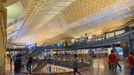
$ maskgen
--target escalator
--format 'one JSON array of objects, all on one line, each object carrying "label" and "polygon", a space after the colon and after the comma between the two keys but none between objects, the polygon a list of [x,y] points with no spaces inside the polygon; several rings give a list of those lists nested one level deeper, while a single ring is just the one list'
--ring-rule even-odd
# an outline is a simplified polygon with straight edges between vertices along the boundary
[{"label": "escalator", "polygon": [[[85,44],[84,45],[80,44],[75,44],[69,47],[65,47],[61,46],[62,47],[53,46],[49,45],[51,46],[48,45],[48,46],[41,45],[43,46],[36,46],[36,47],[32,49],[27,52],[26,51],[26,56],[33,56],[31,57],[38,55],[44,51],[46,49],[68,49],[72,50],[83,49],[95,48],[98,47],[96,48],[107,46],[107,45],[110,46],[114,43],[112,42],[116,42],[124,40],[133,39],[134,35],[134,29],[133,31],[134,27],[134,20],[133,20],[129,22],[125,25],[131,27],[129,29],[130,31],[119,34],[115,36],[111,37],[96,41],[92,41]],[[120,31],[125,30],[126,27],[122,27],[108,32],[106,33],[108,34],[115,33]],[[18,50],[16,49],[12,49],[12,48],[9,50]],[[25,50],[27,49],[22,49]],[[19,50],[21,50],[20,48]]]},{"label": "escalator", "polygon": [[40,46],[36,47],[32,49],[29,50],[26,55],[28,57],[29,56],[33,57],[39,55],[41,53],[43,53],[41,52],[45,49],[44,46]]},{"label": "escalator", "polygon": [[46,68],[47,63],[48,64],[64,67],[69,69],[73,69],[75,65],[77,65],[77,69],[80,69],[91,66],[91,62],[88,63],[84,62],[77,62],[76,60],[75,64],[73,61],[69,61],[57,60],[42,60],[44,59],[40,60],[36,62],[34,62],[33,67],[33,72],[37,72],[41,71],[45,66]]},{"label": "escalator", "polygon": [[42,60],[40,60],[33,63],[33,72],[37,72],[44,68],[47,64],[48,63]]}]

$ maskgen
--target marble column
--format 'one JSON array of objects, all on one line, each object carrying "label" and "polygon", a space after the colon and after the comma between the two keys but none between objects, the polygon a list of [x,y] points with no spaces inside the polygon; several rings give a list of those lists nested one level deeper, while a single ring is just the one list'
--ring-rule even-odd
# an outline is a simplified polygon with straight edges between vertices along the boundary
[{"label": "marble column", "polygon": [[5,0],[0,0],[0,75],[5,75],[5,59],[6,45],[6,24],[7,16],[7,12],[5,8],[4,7]]}]

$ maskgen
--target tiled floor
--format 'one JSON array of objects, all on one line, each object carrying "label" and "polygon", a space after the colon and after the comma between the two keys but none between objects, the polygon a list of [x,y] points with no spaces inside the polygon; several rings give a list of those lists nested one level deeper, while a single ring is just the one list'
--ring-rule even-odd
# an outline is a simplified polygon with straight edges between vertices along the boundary
[{"label": "tiled floor", "polygon": [[[121,62],[120,63],[122,67],[122,70],[120,71],[117,67],[117,71],[115,72],[110,72],[108,68],[107,60],[104,58],[99,58],[101,59],[97,58],[99,59],[94,59],[93,62],[92,66],[89,67],[89,69],[83,72],[81,72],[81,75],[129,75],[129,71],[126,69],[124,69],[124,64],[125,63]],[[9,71],[11,70],[7,70],[6,75],[15,75],[13,72],[13,70]],[[31,75],[52,75],[52,74],[46,74],[34,73]],[[15,74],[18,75],[29,75],[24,73],[22,73],[24,74],[20,73],[22,74]],[[60,75],[64,75],[62,74],[57,74]],[[69,75],[71,74],[67,74],[65,75]],[[54,73],[53,75],[56,75]]]}]

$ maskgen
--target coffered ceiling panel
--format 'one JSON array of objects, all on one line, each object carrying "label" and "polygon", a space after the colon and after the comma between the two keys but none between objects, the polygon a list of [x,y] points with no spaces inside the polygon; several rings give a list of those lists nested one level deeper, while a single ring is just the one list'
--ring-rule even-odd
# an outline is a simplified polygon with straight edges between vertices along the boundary
[{"label": "coffered ceiling panel", "polygon": [[84,33],[87,32],[91,33],[93,32],[97,35],[109,30],[113,27],[118,27],[123,25],[132,19],[133,19],[134,11],[134,1],[132,0],[33,0],[32,4],[28,9],[24,17],[23,23],[20,25],[18,25],[17,30],[19,30],[16,35],[14,39],[14,41],[27,42],[27,40],[29,40],[33,42],[43,42],[55,40],[55,41],[58,40],[66,38],[75,38],[75,36],[80,36]]},{"label": "coffered ceiling panel", "polygon": [[116,2],[118,0],[100,0],[102,1],[98,0],[77,0],[77,1],[64,10],[63,13],[62,13],[67,22],[67,23],[71,23],[75,21],[80,19],[81,18],[92,14],[99,10],[108,6]]}]

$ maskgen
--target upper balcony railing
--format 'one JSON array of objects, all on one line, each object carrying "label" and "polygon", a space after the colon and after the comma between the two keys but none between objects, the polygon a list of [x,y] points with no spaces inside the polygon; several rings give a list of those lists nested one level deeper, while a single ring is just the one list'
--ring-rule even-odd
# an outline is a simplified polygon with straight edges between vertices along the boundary
[{"label": "upper balcony railing", "polygon": [[[36,50],[38,51],[46,49],[78,49],[85,48],[89,48],[97,46],[103,46],[101,45],[112,44],[110,43],[114,44],[114,43],[119,41],[126,40],[134,38],[134,19],[132,20],[125,25],[123,25],[125,26],[111,31],[105,32],[104,34],[97,36],[94,37],[89,39],[87,37],[83,37],[75,39],[75,40],[74,42],[70,41],[73,39],[69,40],[66,41],[62,42],[61,42],[50,44],[44,44],[40,46],[37,46],[37,45],[30,49],[29,49],[31,54],[32,51],[36,51]],[[82,38],[83,40],[80,39]]]}]

